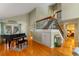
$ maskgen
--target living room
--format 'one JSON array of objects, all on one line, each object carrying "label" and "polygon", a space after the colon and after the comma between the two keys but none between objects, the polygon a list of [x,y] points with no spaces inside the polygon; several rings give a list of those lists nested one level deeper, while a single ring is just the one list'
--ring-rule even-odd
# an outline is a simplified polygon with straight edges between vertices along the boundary
[{"label": "living room", "polygon": [[[30,4],[26,3],[2,3],[1,5],[0,3],[0,7],[2,7],[0,13],[1,16],[0,17],[1,18],[0,21],[0,36],[1,34],[0,42],[1,44],[4,43],[1,47],[1,51],[0,55],[5,56],[11,56],[9,55],[14,56],[71,56],[75,54],[75,52],[74,54],[72,53],[77,46],[78,48],[78,45],[74,45],[79,43],[78,31],[79,27],[78,21],[79,22],[78,12],[79,4],[77,3],[65,3],[67,4],[63,3],[28,3]],[[75,30],[73,31],[76,31],[72,34],[74,34],[74,40],[72,40],[70,37],[69,39],[70,35],[67,36],[68,33],[67,32],[66,27],[67,23],[73,23],[77,26],[75,26]],[[16,48],[18,44],[16,44],[18,39],[20,38],[21,39],[26,39],[21,42],[19,42],[23,44],[19,44],[18,48]],[[52,20],[50,19],[54,20],[58,19],[57,20],[56,22],[49,21]],[[56,28],[52,28],[54,27],[53,22],[56,26]],[[47,23],[52,22],[50,25]],[[78,41],[76,43],[72,41]],[[16,41],[16,39],[19,36],[19,37]],[[57,23],[58,21],[58,25],[56,25]],[[7,40],[9,39],[13,39],[11,40]],[[66,48],[62,47],[65,46]],[[43,53],[39,52],[42,51]],[[57,35],[57,37],[54,36]],[[4,53],[5,51],[6,53],[6,54]],[[76,54],[77,56],[78,54],[78,53]],[[40,22],[43,21],[45,22]],[[62,34],[63,31],[63,36]],[[16,34],[17,34],[19,35],[15,35]],[[69,34],[71,34],[70,32]],[[3,36],[3,40],[2,38]],[[56,41],[55,39],[56,37]],[[64,50],[64,54],[63,52]],[[77,50],[76,52],[78,52]],[[43,27],[44,26],[46,27]],[[58,38],[60,39],[57,39]],[[13,40],[14,39],[14,42]],[[13,53],[10,53],[11,52]]]}]

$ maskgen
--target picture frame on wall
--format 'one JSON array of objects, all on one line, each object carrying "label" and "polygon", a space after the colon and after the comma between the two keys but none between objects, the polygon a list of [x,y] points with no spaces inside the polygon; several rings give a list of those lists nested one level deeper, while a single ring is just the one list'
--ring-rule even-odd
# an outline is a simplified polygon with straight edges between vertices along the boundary
[{"label": "picture frame on wall", "polygon": [[14,26],[13,30],[13,34],[17,34],[20,33],[20,29],[19,26]]},{"label": "picture frame on wall", "polygon": [[6,29],[5,32],[5,34],[12,34],[12,27],[8,25],[7,25],[5,29]]},{"label": "picture frame on wall", "polygon": [[5,31],[4,29],[5,34],[10,34],[8,35],[13,34],[17,34],[21,33],[21,25],[19,24],[10,24],[12,25],[6,24],[5,27]]}]

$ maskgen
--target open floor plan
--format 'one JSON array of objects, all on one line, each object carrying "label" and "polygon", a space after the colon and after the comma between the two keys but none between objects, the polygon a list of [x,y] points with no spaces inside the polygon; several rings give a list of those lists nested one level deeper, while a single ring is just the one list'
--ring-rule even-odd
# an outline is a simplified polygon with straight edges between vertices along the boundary
[{"label": "open floor plan", "polygon": [[0,3],[0,56],[79,56],[79,30],[78,32],[79,28],[79,3]]}]

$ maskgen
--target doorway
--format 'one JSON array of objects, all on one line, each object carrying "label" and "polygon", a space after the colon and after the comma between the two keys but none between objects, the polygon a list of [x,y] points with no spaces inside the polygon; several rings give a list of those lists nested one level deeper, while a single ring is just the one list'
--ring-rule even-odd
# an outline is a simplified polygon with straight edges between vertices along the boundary
[{"label": "doorway", "polygon": [[73,23],[69,23],[66,25],[67,37],[74,38],[75,30],[75,24]]}]

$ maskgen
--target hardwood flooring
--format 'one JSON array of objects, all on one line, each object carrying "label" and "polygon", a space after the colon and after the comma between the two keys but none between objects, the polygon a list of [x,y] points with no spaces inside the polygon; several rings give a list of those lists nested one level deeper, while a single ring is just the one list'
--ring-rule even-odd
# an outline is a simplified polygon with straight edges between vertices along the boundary
[{"label": "hardwood flooring", "polygon": [[[0,56],[72,56],[72,48],[68,47],[65,47],[61,46],[63,47],[53,48],[49,48],[43,45],[36,42],[32,40],[27,41],[29,42],[28,47],[20,51],[9,50],[4,47],[4,45],[0,45]],[[65,44],[67,44],[66,42]]]}]

